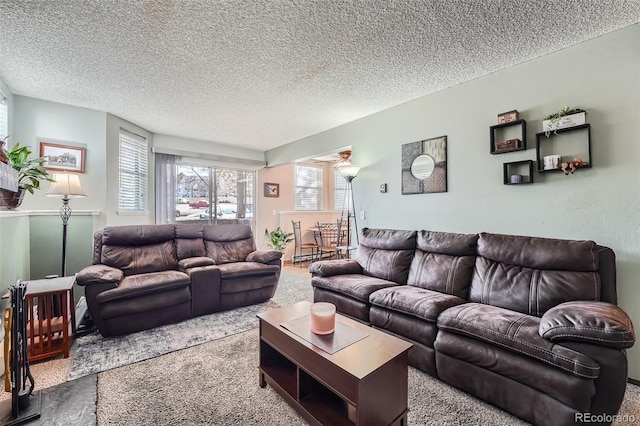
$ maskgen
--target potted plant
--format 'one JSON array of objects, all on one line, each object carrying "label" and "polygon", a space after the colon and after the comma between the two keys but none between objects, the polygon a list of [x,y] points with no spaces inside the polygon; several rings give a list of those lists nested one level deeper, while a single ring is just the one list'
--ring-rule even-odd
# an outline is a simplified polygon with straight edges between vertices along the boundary
[{"label": "potted plant", "polygon": [[47,171],[40,164],[46,160],[46,157],[31,157],[32,151],[27,147],[16,143],[6,154],[9,160],[8,165],[18,172],[18,192],[9,191],[4,189],[0,189],[0,209],[11,210],[17,208],[22,202],[25,192],[28,191],[33,194],[35,190],[40,188],[41,181],[46,181],[53,182]]},{"label": "potted plant", "polygon": [[579,108],[572,108],[568,106],[565,106],[557,112],[544,117],[543,122],[543,129],[547,137],[549,137],[551,133],[557,134],[557,130],[559,129],[585,124],[586,120],[586,111]]},{"label": "potted plant", "polygon": [[265,235],[268,239],[267,245],[275,250],[284,251],[286,247],[293,239],[293,233],[286,233],[279,227],[269,233],[268,229],[265,229]]}]

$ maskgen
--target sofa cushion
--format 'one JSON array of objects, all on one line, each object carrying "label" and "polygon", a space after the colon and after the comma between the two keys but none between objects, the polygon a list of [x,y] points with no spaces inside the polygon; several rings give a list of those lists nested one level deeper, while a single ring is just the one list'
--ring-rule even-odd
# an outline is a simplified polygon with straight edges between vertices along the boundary
[{"label": "sofa cushion", "polygon": [[406,284],[409,269],[416,245],[416,231],[407,231],[363,228],[355,259],[362,266],[364,274],[400,284]]},{"label": "sofa cushion", "polygon": [[174,225],[167,224],[165,225],[134,225],[106,227],[102,232],[102,243],[106,245],[123,246],[139,246],[155,244],[169,241],[173,242],[174,238]]},{"label": "sofa cushion", "polygon": [[444,293],[455,295],[467,299],[475,260],[477,234],[461,234],[427,231],[420,231],[417,236],[417,248],[410,267],[407,284]]},{"label": "sofa cushion", "polygon": [[544,270],[586,271],[597,272],[599,265],[598,246],[592,241],[563,240],[557,239],[522,236],[481,233],[478,239],[478,255],[497,262],[529,268]]},{"label": "sofa cushion", "polygon": [[124,276],[177,269],[178,265],[174,250],[173,240],[159,243],[146,245],[135,245],[125,246],[104,244],[102,247],[102,263],[109,266],[123,270]]},{"label": "sofa cushion", "polygon": [[465,303],[466,301],[459,297],[412,286],[407,285],[405,286],[397,286],[378,290],[371,294],[369,300],[372,305],[399,312],[422,319],[423,320],[435,323],[441,312],[450,307]]},{"label": "sofa cushion", "polygon": [[203,235],[203,225],[184,224],[180,224],[175,226],[175,235],[176,253],[179,260],[192,257],[201,257],[205,256],[205,251]]},{"label": "sofa cushion", "polygon": [[452,307],[441,313],[437,321],[438,328],[452,333],[464,335],[499,346],[527,357],[536,359],[580,377],[595,378],[599,376],[600,368],[599,364],[586,355],[562,346],[553,343],[541,337],[538,332],[540,319],[536,317],[493,306],[474,303],[467,304]]},{"label": "sofa cushion", "polygon": [[220,264],[245,261],[248,255],[256,250],[256,248],[251,228],[247,225],[227,224],[223,225],[206,226],[203,230],[206,256],[210,257],[215,260],[216,264]]},{"label": "sofa cushion", "polygon": [[540,317],[549,309],[561,303],[574,300],[585,300],[598,301],[600,294],[600,275],[596,272],[583,272],[560,270],[541,270],[498,262],[482,257],[477,257],[469,293],[469,301],[493,305]]},{"label": "sofa cushion", "polygon": [[103,303],[121,299],[131,298],[177,288],[190,286],[190,280],[187,274],[176,271],[163,271],[143,274],[139,274],[125,277],[116,288],[107,290],[97,295],[95,300],[99,303]]},{"label": "sofa cushion", "polygon": [[343,294],[369,304],[369,297],[375,291],[383,288],[397,286],[395,282],[369,276],[358,274],[348,274],[346,275],[339,275],[326,277],[318,276],[313,276],[311,282],[312,286],[325,289],[337,293]]}]

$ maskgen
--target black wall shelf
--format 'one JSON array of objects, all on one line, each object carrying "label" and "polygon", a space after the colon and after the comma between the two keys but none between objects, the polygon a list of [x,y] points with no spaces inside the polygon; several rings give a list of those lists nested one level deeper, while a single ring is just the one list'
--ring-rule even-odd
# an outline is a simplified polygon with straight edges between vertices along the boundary
[{"label": "black wall shelf", "polygon": [[[587,165],[579,166],[578,169],[588,168],[592,168],[591,147],[591,125],[588,123],[580,125],[561,129],[552,132],[547,137],[546,132],[536,133],[536,153],[537,169],[538,173],[545,173],[562,171],[561,167],[550,169],[544,169],[544,157],[547,155],[561,155],[561,162],[575,161],[576,156],[587,162]],[[569,145],[563,146],[559,144],[553,145],[558,147],[559,152],[553,151],[545,150],[546,146],[551,145],[560,137],[566,136],[570,133],[577,133],[581,131],[586,135],[580,143],[582,146],[579,150],[574,147],[573,149],[580,151],[567,152],[566,150],[572,149]]]},{"label": "black wall shelf", "polygon": [[[526,122],[523,118],[515,121],[495,125],[490,127],[490,154],[502,154],[510,152],[526,150]],[[496,146],[496,142],[499,144],[509,139],[517,139],[518,143],[517,147],[502,149]],[[519,137],[513,138],[508,138],[504,136],[507,129],[516,126],[520,127]]]},{"label": "black wall shelf", "polygon": [[[523,160],[521,161],[503,163],[503,183],[506,185],[515,185],[530,184],[534,183],[533,176],[533,160]],[[511,182],[511,175],[517,175],[521,176],[521,182]]]}]

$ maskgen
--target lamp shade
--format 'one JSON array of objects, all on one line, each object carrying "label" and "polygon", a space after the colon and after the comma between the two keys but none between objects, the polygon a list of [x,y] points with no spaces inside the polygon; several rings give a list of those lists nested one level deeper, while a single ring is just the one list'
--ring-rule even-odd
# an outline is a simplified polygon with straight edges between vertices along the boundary
[{"label": "lamp shade", "polygon": [[52,178],[54,181],[51,185],[49,191],[45,194],[50,197],[65,198],[72,198],[85,197],[87,196],[83,190],[80,183],[79,176],[75,174],[63,173],[54,173]]},{"label": "lamp shade", "polygon": [[348,177],[352,178],[356,177],[359,170],[360,170],[361,166],[359,166],[352,164],[347,165],[345,164],[346,165],[341,165],[337,167],[338,171],[340,172],[343,177]]}]

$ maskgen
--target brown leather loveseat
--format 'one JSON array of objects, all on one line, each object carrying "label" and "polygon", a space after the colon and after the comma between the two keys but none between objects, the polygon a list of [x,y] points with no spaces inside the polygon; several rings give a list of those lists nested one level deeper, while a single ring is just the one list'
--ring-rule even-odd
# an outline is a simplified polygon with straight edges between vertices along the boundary
[{"label": "brown leather loveseat", "polygon": [[615,254],[612,250],[590,241],[576,241],[494,234],[462,234],[422,231],[407,231],[364,228],[355,259],[316,262],[310,265],[315,301],[333,302],[341,312],[413,343],[409,358],[411,365],[535,424],[544,425],[578,424],[586,417],[609,423],[620,408],[627,382],[627,359],[625,350],[636,342],[633,327],[628,315],[617,306]]},{"label": "brown leather loveseat", "polygon": [[85,268],[76,275],[77,283],[84,287],[89,311],[102,336],[121,335],[219,311],[266,301],[274,295],[281,271],[281,252],[273,250],[256,250],[252,229],[246,225],[169,225],[109,226],[94,235],[93,265]]}]

